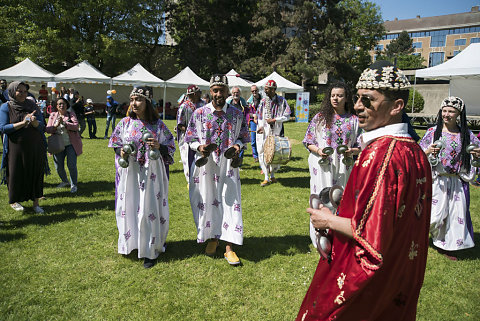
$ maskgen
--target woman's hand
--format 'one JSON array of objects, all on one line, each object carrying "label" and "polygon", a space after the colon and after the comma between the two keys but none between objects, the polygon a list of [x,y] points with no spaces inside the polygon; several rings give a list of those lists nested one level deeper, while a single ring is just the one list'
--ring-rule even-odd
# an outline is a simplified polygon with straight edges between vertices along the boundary
[{"label": "woman's hand", "polygon": [[432,154],[434,155],[432,156],[437,156],[440,150],[441,149],[435,146],[437,145],[433,144],[429,146],[425,152],[427,155]]},{"label": "woman's hand", "polygon": [[358,155],[360,152],[360,148],[349,148],[345,153],[345,155],[346,157],[350,157],[354,155]]},{"label": "woman's hand", "polygon": [[158,141],[154,138],[149,138],[147,142],[147,143],[150,147],[152,149],[159,149],[160,145]]}]

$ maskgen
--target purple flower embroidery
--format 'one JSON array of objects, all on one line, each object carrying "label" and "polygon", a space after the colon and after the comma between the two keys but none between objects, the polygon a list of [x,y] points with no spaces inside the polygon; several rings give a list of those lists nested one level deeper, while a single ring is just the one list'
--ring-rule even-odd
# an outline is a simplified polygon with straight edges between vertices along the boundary
[{"label": "purple flower embroidery", "polygon": [[432,205],[436,205],[438,202],[438,200],[437,199],[433,199],[432,197]]},{"label": "purple flower embroidery", "polygon": [[215,174],[214,173],[213,180],[214,182],[218,182],[219,180],[219,175]]},{"label": "purple flower embroidery", "polygon": [[153,244],[151,245],[155,244],[155,241],[156,237],[152,237],[151,243],[149,244]]},{"label": "purple flower embroidery", "polygon": [[156,195],[157,200],[159,200],[161,196],[161,192],[158,192]]},{"label": "purple flower embroidery", "polygon": [[124,196],[124,195],[125,194],[121,193],[119,198],[121,199],[119,200],[123,200]]},{"label": "purple flower embroidery", "polygon": [[160,217],[160,220],[159,218],[161,225],[162,223],[162,225],[166,223],[166,219],[162,217]]},{"label": "purple flower embroidery", "polygon": [[217,239],[220,239],[221,235],[215,235],[216,240]]},{"label": "purple flower embroidery", "polygon": [[464,224],[464,220],[462,218],[458,217],[458,223],[462,225]]},{"label": "purple flower embroidery", "polygon": [[224,222],[223,227],[226,231],[227,230],[229,226],[226,222]]},{"label": "purple flower embroidery", "polygon": [[140,205],[138,205],[137,210],[137,215],[140,211]]},{"label": "purple flower embroidery", "polygon": [[154,221],[156,218],[156,216],[152,213],[148,216],[151,221]]},{"label": "purple flower embroidery", "polygon": [[227,176],[228,177],[232,177],[234,175],[233,170],[234,169],[230,169],[229,171],[228,169]]},{"label": "purple flower embroidery", "polygon": [[218,207],[220,203],[217,199],[215,199],[212,204],[213,205],[216,207]]},{"label": "purple flower embroidery", "polygon": [[462,246],[463,244],[463,240],[462,239],[458,239],[456,242],[457,246]]},{"label": "purple flower embroidery", "polygon": [[460,197],[456,194],[454,196],[454,201],[460,201]]},{"label": "purple flower embroidery", "polygon": [[143,182],[140,182],[139,187],[140,190],[143,191],[145,190],[145,182],[141,181]]},{"label": "purple flower embroidery", "polygon": [[235,203],[234,206],[234,211],[240,211],[241,209],[241,205],[239,203]]},{"label": "purple flower embroidery", "polygon": [[199,177],[194,177],[194,183],[197,184],[199,183]]},{"label": "purple flower embroidery", "polygon": [[210,228],[211,226],[211,221],[207,221],[205,226],[206,228]]},{"label": "purple flower embroidery", "polygon": [[200,201],[197,205],[198,208],[202,211],[206,210],[205,209],[205,204],[201,202]]},{"label": "purple flower embroidery", "polygon": [[316,177],[317,174],[317,170],[318,171],[316,167],[313,167],[313,173]]},{"label": "purple flower embroidery", "polygon": [[153,172],[150,176],[150,179],[155,182],[156,176]]},{"label": "purple flower embroidery", "polygon": [[121,212],[121,216],[123,219],[126,215],[126,212],[127,211],[123,210]]},{"label": "purple flower embroidery", "polygon": [[165,207],[167,204],[167,200],[165,199],[163,199],[163,206]]},{"label": "purple flower embroidery", "polygon": [[131,232],[129,229],[126,234],[125,232],[124,234],[125,240],[128,241],[128,240],[131,236]]},{"label": "purple flower embroidery", "polygon": [[242,234],[243,228],[241,225],[236,225],[235,231],[239,233],[240,234]]}]

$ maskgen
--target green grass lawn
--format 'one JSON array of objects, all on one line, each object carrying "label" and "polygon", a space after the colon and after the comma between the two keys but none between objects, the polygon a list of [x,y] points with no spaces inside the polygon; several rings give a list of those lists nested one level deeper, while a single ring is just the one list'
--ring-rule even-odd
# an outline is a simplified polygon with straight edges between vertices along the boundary
[{"label": "green grass lawn", "polygon": [[[66,189],[54,188],[60,181],[55,171],[51,156],[49,162],[53,173],[45,179],[45,199],[41,203],[46,215],[34,215],[30,202],[23,203],[27,210],[22,215],[9,208],[6,186],[0,186],[0,283],[0,320],[7,320],[206,320],[291,320],[295,317],[314,272],[319,256],[310,245],[308,233],[308,215],[305,210],[308,205],[309,189],[308,154],[301,144],[307,124],[286,123],[286,133],[293,143],[293,158],[276,176],[279,182],[264,188],[260,187],[263,176],[251,157],[251,150],[247,151],[242,173],[242,201],[244,224],[244,245],[235,249],[244,265],[231,268],[223,258],[224,245],[217,251],[218,257],[211,258],[204,255],[204,245],[196,244],[196,231],[189,204],[187,186],[177,151],[174,164],[170,168],[170,227],[167,252],[161,255],[156,266],[150,270],[143,269],[143,260],[136,259],[136,251],[127,257],[117,254],[117,232],[114,209],[114,152],[107,147],[107,140],[84,139],[84,154],[78,158],[79,181],[77,194],[73,195]],[[430,247],[425,280],[418,306],[418,320],[480,320],[480,292],[477,288],[480,283],[480,212],[479,189],[471,186],[471,210],[477,247],[460,252],[458,262],[449,261]],[[103,137],[105,118],[98,118],[99,137]],[[165,121],[169,128],[173,129],[175,121]]]}]

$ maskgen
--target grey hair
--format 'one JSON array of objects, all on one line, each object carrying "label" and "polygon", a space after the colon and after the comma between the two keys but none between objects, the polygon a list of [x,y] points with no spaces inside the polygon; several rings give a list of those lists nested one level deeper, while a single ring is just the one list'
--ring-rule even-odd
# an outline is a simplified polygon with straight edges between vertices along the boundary
[{"label": "grey hair", "polygon": [[242,91],[239,86],[233,86],[230,91],[232,94],[232,92],[236,87],[239,91],[240,95],[242,94]]}]

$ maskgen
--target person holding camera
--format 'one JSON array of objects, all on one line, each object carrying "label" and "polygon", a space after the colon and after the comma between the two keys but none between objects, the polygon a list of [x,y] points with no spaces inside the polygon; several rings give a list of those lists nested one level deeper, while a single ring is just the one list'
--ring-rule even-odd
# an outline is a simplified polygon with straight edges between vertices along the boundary
[{"label": "person holding camera", "polygon": [[44,141],[44,127],[43,117],[39,109],[33,101],[27,99],[27,86],[22,82],[14,81],[8,87],[9,102],[4,103],[0,108],[0,132],[4,134],[3,141],[3,151],[1,169],[1,184],[6,183],[8,187],[9,203],[12,208],[17,211],[23,211],[24,209],[20,202],[29,200],[33,200],[33,211],[36,213],[44,213],[44,211],[39,205],[39,200],[43,195],[44,172],[46,159],[46,149]]}]

